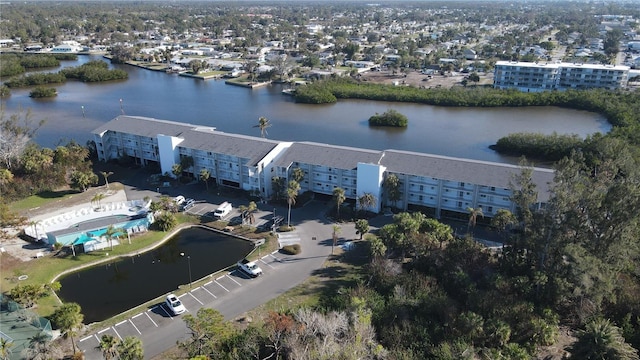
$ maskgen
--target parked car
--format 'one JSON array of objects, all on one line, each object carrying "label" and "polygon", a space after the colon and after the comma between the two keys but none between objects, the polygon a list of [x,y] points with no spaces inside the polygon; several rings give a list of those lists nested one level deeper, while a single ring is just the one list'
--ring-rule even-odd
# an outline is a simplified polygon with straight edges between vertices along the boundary
[{"label": "parked car", "polygon": [[214,218],[218,220],[223,220],[232,210],[232,204],[228,202],[223,202],[214,212]]},{"label": "parked car", "polygon": [[243,259],[237,263],[237,265],[241,270],[249,275],[254,278],[259,276],[263,273],[261,268],[254,262],[247,259]]},{"label": "parked car", "polygon": [[184,201],[181,207],[181,211],[185,211],[192,207],[196,204],[196,201],[193,199],[189,198]]},{"label": "parked car", "polygon": [[186,309],[182,303],[177,297],[177,296],[173,294],[169,294],[166,298],[165,303],[166,305],[169,309],[174,315],[178,315],[183,313],[187,310]]}]

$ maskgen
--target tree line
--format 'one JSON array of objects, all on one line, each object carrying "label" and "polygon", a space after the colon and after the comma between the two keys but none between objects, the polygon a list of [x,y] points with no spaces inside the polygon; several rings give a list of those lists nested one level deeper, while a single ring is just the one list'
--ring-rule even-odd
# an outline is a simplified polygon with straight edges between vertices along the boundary
[{"label": "tree line", "polygon": [[10,88],[15,88],[47,84],[64,83],[68,79],[74,79],[86,82],[99,82],[106,81],[128,79],[128,72],[118,69],[108,69],[108,63],[98,60],[94,60],[77,67],[67,68],[61,70],[56,73],[40,73],[30,74],[12,78],[5,82],[5,85]]},{"label": "tree line", "polygon": [[77,55],[73,54],[36,54],[14,53],[2,53],[0,56],[0,61],[3,65],[0,69],[0,77],[8,77],[22,74],[29,70],[56,67],[60,65],[60,60],[77,60]]},{"label": "tree line", "polygon": [[[294,95],[297,102],[306,103],[332,103],[340,99],[361,99],[381,101],[411,102],[439,106],[472,107],[506,107],[551,106],[590,111],[602,114],[613,127],[611,136],[623,138],[633,145],[640,145],[640,92],[613,91],[602,89],[555,91],[532,93],[526,93],[515,90],[504,90],[484,88],[421,89],[413,87],[399,87],[381,84],[362,83],[349,78],[334,78],[314,82],[297,88]],[[528,135],[520,134],[501,139],[495,149],[513,155],[531,155],[553,161],[569,154],[576,143],[574,136],[542,135]],[[552,150],[544,148],[549,145],[553,146]]]}]

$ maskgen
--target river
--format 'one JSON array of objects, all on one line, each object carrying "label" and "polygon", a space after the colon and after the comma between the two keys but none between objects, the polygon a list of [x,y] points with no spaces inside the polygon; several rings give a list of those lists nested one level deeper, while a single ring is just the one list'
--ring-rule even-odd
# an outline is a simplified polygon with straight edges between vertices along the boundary
[{"label": "river", "polygon": [[[220,80],[201,80],[142,69],[126,65],[111,65],[129,72],[129,80],[106,83],[84,83],[72,81],[57,86],[58,96],[51,99],[30,99],[28,89],[12,89],[12,95],[1,103],[5,116],[29,109],[33,120],[46,120],[34,139],[42,146],[52,147],[71,139],[84,144],[89,138],[92,130],[122,113],[215,127],[220,131],[260,137],[260,130],[254,126],[262,115],[273,124],[268,130],[267,138],[285,141],[307,141],[380,150],[395,149],[482,160],[514,163],[516,159],[499,155],[487,147],[502,137],[513,132],[531,132],[587,135],[597,132],[608,132],[611,127],[603,116],[590,112],[550,107],[504,108],[454,108],[404,103],[357,100],[340,100],[336,103],[320,105],[296,104],[292,98],[281,94],[282,87],[278,84],[252,90],[227,84]],[[382,113],[392,108],[409,117],[409,126],[405,129],[373,128],[368,126],[368,118],[376,113]],[[77,61],[65,61],[62,66],[76,66],[96,57],[80,56]]]}]

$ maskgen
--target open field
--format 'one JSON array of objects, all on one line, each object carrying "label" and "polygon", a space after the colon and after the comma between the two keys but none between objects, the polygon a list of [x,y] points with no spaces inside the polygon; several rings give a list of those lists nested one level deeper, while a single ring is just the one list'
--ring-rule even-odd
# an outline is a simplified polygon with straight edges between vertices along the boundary
[{"label": "open field", "polygon": [[[412,86],[422,88],[450,88],[456,86],[463,86],[462,82],[468,74],[456,73],[452,75],[439,75],[441,74],[425,75],[418,71],[411,71],[405,74],[401,73],[392,74],[391,71],[371,71],[359,75],[361,81],[386,84],[391,84],[401,86]],[[481,73],[480,76],[480,81],[477,85],[493,85],[493,73]],[[469,82],[469,86],[474,84]]]}]

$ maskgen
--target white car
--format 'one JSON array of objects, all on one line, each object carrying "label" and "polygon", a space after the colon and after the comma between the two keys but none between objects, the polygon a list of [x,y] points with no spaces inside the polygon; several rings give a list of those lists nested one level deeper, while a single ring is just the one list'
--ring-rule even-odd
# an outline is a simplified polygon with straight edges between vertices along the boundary
[{"label": "white car", "polygon": [[167,306],[175,316],[183,313],[187,310],[186,309],[180,300],[173,294],[169,294],[166,298],[165,302]]}]

